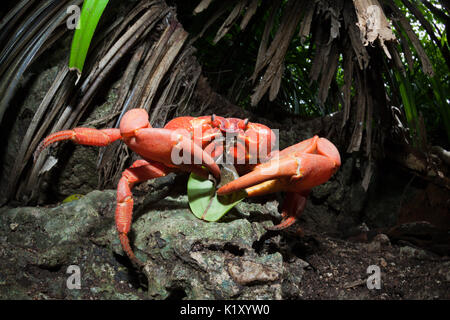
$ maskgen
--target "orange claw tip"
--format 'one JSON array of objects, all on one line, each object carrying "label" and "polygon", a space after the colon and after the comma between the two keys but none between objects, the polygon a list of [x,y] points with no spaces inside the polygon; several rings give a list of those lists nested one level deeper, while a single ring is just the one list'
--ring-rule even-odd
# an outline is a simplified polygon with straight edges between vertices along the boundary
[{"label": "orange claw tip", "polygon": [[225,185],[221,187],[216,191],[219,196],[225,195],[231,193],[235,191],[234,189],[236,188],[230,188],[230,186],[226,185]]},{"label": "orange claw tip", "polygon": [[140,260],[140,259],[136,257],[132,249],[131,248],[128,237],[126,233],[119,233],[119,239],[121,243],[122,248],[127,255],[130,259],[137,267],[142,268],[146,265]]},{"label": "orange claw tip", "polygon": [[193,168],[196,167],[196,164],[200,165],[204,167],[217,179],[219,179],[221,172],[219,166],[215,162],[213,158],[207,153],[198,145],[189,140],[182,138],[178,146],[180,148],[184,150],[188,150],[189,156],[194,163]]},{"label": "orange claw tip", "polygon": [[318,141],[317,145],[317,149],[319,153],[324,155],[328,157],[334,161],[336,168],[340,167],[341,163],[341,160],[339,152],[335,145],[325,138],[320,138]]},{"label": "orange claw tip", "polygon": [[[201,165],[205,167],[216,179],[220,179],[221,173],[221,171],[219,167],[214,161],[214,160],[210,155],[205,152],[202,151],[201,156],[202,156],[200,160],[201,161]],[[194,158],[196,154],[194,151]]]},{"label": "orange claw tip", "polygon": [[191,156],[193,157],[194,163],[200,164],[206,168],[210,172],[211,172],[216,179],[220,179],[221,171],[219,167],[215,162],[213,158],[199,146],[189,140],[183,139],[181,141],[180,147],[191,151]]},{"label": "orange claw tip", "polygon": [[265,229],[271,231],[280,231],[285,229],[289,227],[295,223],[296,219],[295,217],[287,217],[287,218],[282,220],[278,225],[270,226],[264,226]]},{"label": "orange claw tip", "polygon": [[67,140],[73,139],[73,138],[75,134],[73,130],[66,130],[57,132],[51,134],[41,141],[41,142],[36,149],[33,155],[33,161],[36,162],[41,152],[50,145],[57,142]]}]

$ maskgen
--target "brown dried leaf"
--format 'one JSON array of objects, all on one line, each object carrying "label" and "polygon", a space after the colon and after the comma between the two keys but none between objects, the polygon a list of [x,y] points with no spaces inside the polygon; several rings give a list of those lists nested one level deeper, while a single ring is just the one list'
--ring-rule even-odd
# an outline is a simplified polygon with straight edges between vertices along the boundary
[{"label": "brown dried leaf", "polygon": [[397,6],[390,3],[388,3],[389,6],[393,11],[399,23],[399,26],[401,26],[407,35],[407,36],[413,45],[422,64],[423,72],[431,77],[434,76],[434,72],[433,67],[426,52],[425,51],[420,41],[417,36],[414,32],[408,20],[402,13]]},{"label": "brown dried leaf", "polygon": [[194,10],[194,14],[197,14],[207,9],[211,3],[213,1],[211,0],[202,0]]},{"label": "brown dried leaf", "polygon": [[[265,57],[262,67],[269,63],[269,65],[264,75],[256,88],[254,93],[251,97],[251,103],[254,107],[267,91],[275,79],[276,82],[276,76],[279,72],[280,65],[282,65],[287,50],[295,31],[301,17],[300,12],[302,4],[302,1],[296,1],[292,0],[287,3],[281,24],[273,41],[265,56]],[[275,84],[274,88],[276,88]]]},{"label": "brown dried leaf", "polygon": [[263,62],[266,54],[269,38],[270,33],[273,27],[276,15],[276,11],[277,12],[281,4],[281,0],[276,0],[273,4],[270,10],[269,17],[266,23],[265,27],[258,52],[257,59],[254,72],[251,79],[254,83],[258,74],[263,67]]},{"label": "brown dried leaf", "polygon": [[336,70],[338,65],[339,58],[339,54],[338,49],[336,45],[331,44],[331,50],[329,55],[325,61],[324,65],[324,69],[322,70],[320,83],[319,86],[318,98],[322,105],[326,101],[331,83],[335,75]]},{"label": "brown dried leaf", "polygon": [[279,68],[275,75],[275,76],[270,87],[269,96],[269,100],[272,101],[275,99],[278,94],[280,88],[282,76],[283,76],[284,68],[284,63],[279,64]]},{"label": "brown dried leaf", "polygon": [[357,26],[359,27],[360,31],[361,40],[365,46],[372,44],[378,39],[386,55],[391,58],[388,50],[384,42],[387,41],[393,41],[396,39],[390,27],[390,25],[378,0],[353,0],[358,20]]},{"label": "brown dried leaf", "polygon": [[360,69],[364,69],[368,66],[370,58],[366,49],[363,45],[360,38],[359,31],[358,27],[356,25],[357,19],[354,7],[351,2],[347,1],[346,0],[344,8],[344,22],[354,51],[359,64]]},{"label": "brown dried leaf", "polygon": [[343,56],[344,62],[344,84],[342,88],[344,99],[344,114],[342,123],[341,127],[343,129],[349,118],[351,105],[351,91],[353,75],[353,65],[354,67],[353,58],[353,52],[352,48],[350,44],[348,44],[344,53],[344,58]]},{"label": "brown dried leaf", "polygon": [[305,14],[300,26],[299,36],[301,37],[301,43],[303,44],[309,34],[310,34],[311,24],[315,8],[315,2],[310,1],[312,2],[306,2],[305,5],[307,6]]},{"label": "brown dried leaf", "polygon": [[141,107],[149,111],[154,97],[156,92],[160,85],[162,79],[170,67],[173,63],[175,59],[185,42],[189,34],[182,28],[180,27],[175,30],[166,44],[168,47],[165,54],[155,70],[147,85],[147,89],[144,95],[145,101]]},{"label": "brown dried leaf", "polygon": [[260,0],[252,0],[252,1],[248,7],[242,20],[240,26],[241,30],[244,30],[246,27],[248,23],[255,13],[256,13],[259,1]]},{"label": "brown dried leaf", "polygon": [[355,119],[353,131],[347,151],[349,153],[356,152],[360,150],[361,143],[363,135],[364,125],[364,121],[366,109],[367,90],[366,83],[364,75],[365,71],[357,71],[356,74],[356,80],[355,82],[357,95],[356,98],[356,107],[357,113]]},{"label": "brown dried leaf", "polygon": [[247,0],[240,0],[234,7],[234,8],[229,15],[225,21],[219,29],[213,41],[214,45],[215,44],[227,33],[239,16],[247,4]]}]

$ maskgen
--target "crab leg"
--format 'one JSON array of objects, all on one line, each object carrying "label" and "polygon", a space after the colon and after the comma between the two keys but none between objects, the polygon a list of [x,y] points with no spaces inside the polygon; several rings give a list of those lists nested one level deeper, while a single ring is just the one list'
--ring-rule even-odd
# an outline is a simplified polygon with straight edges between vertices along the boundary
[{"label": "crab leg", "polygon": [[[220,170],[212,157],[203,150],[201,145],[196,144],[188,130],[175,126],[166,125],[166,128],[153,128],[148,121],[148,113],[143,109],[133,109],[125,113],[120,124],[120,132],[127,146],[146,160],[155,161],[171,168],[178,168],[184,171],[207,171],[202,168],[203,166],[218,179],[220,176]],[[185,117],[184,121],[189,121]]]},{"label": "crab leg", "polygon": [[[323,138],[310,139],[314,145],[307,149],[312,153],[305,152],[303,143],[298,144],[281,151],[278,156],[273,158],[269,161],[256,166],[253,171],[233,181],[218,189],[217,193],[220,195],[231,193],[239,190],[246,189],[248,196],[256,196],[281,191],[286,191],[297,192],[306,191],[329,180],[340,165],[340,158],[337,149],[327,140]],[[299,151],[296,147],[301,147]]]},{"label": "crab leg", "polygon": [[283,209],[283,220],[279,225],[267,229],[272,230],[280,230],[292,225],[301,214],[305,208],[307,195],[309,194],[310,189],[329,180],[339,167],[341,163],[339,153],[335,146],[326,139],[316,136],[287,148],[279,152],[274,152],[270,160],[255,167],[253,171],[225,185],[217,190],[218,195],[222,195],[245,189],[248,197],[263,195],[276,192],[283,191],[288,193]]},{"label": "crab leg", "polygon": [[282,212],[282,221],[277,225],[269,227],[265,227],[267,230],[276,231],[282,230],[292,225],[301,215],[305,208],[307,199],[307,192],[302,194],[300,193],[288,192],[283,205]]},{"label": "crab leg", "polygon": [[124,251],[133,262],[140,266],[144,265],[135,255],[131,248],[127,234],[130,230],[132,221],[133,201],[131,189],[137,183],[164,176],[174,170],[156,162],[150,162],[143,160],[138,160],[133,163],[134,164],[123,172],[117,188],[117,204],[115,216],[116,226],[121,244]]},{"label": "crab leg", "polygon": [[255,196],[282,191],[289,191],[296,192],[308,190],[317,185],[324,183],[331,177],[334,165],[329,159],[323,156],[314,154],[304,154],[298,155],[294,154],[272,160],[257,166],[253,171],[229,183],[217,190],[218,195],[228,194],[239,190],[246,189],[248,196]]},{"label": "crab leg", "polygon": [[189,138],[183,135],[168,129],[160,128],[143,128],[135,131],[131,137],[126,137],[125,141],[130,148],[144,158],[159,162],[169,167],[178,168],[183,171],[196,172],[201,171],[203,166],[218,179],[220,176],[220,169],[211,156]]},{"label": "crab leg", "polygon": [[106,146],[117,140],[121,139],[120,129],[101,129],[101,130],[93,128],[75,128],[72,130],[66,130],[53,133],[46,137],[39,145],[35,152],[34,157],[36,159],[42,151],[44,149],[50,145],[57,142],[67,140],[71,140],[78,144],[84,145],[99,146]]}]

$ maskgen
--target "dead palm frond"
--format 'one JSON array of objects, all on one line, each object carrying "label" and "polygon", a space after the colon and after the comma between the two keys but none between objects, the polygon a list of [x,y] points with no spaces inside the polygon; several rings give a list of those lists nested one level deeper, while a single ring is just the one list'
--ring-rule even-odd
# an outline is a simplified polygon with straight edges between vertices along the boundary
[{"label": "dead palm frond", "polygon": [[[288,48],[296,37],[300,37],[302,44],[310,38],[309,47],[313,57],[309,72],[310,85],[318,86],[315,97],[322,114],[326,103],[335,104],[334,110],[338,110],[341,104],[344,113],[340,130],[341,141],[349,153],[364,151],[368,159],[364,180],[367,188],[371,175],[373,146],[383,146],[383,140],[393,123],[390,117],[391,106],[386,98],[391,94],[396,105],[403,108],[411,134],[410,138],[414,147],[425,148],[426,134],[422,119],[417,109],[412,91],[408,90],[405,63],[411,72],[414,68],[414,59],[417,57],[421,65],[421,71],[428,77],[435,96],[440,103],[438,112],[441,116],[450,139],[449,110],[447,102],[443,100],[435,78],[435,71],[428,55],[405,14],[405,9],[420,22],[448,64],[449,49],[444,37],[436,27],[426,18],[421,4],[407,0],[391,1],[385,0],[343,1],[283,1],[259,2],[259,9],[255,10],[254,2],[246,0],[237,0],[226,10],[222,7],[208,13],[218,19],[222,15],[225,20],[217,29],[213,42],[216,43],[224,37],[224,31],[230,30],[233,24],[249,25],[248,18],[258,14],[258,10],[266,10],[263,21],[255,21],[263,31],[259,44],[259,48],[253,73],[249,79],[254,83],[251,105],[256,107],[262,100],[275,101],[280,91],[280,79],[286,74],[286,59]],[[423,5],[434,12],[449,29],[450,16],[439,10],[430,2],[423,0]],[[290,99],[290,105],[298,109],[298,102],[283,90],[283,95]],[[343,85],[339,88],[336,78],[338,70],[343,71]],[[209,6],[212,1],[202,1],[198,6],[204,10],[206,2]],[[382,85],[386,79],[390,80],[389,89]],[[211,28],[212,22],[204,26]]]},{"label": "dead palm frond", "polygon": [[[58,27],[62,27],[65,23],[67,4],[80,4],[82,0],[76,1],[64,1],[48,0],[36,5],[34,10],[31,11],[25,19],[18,20],[8,14],[2,22],[4,25],[0,39],[4,42],[3,49],[0,54],[0,91],[1,95],[0,102],[0,123],[14,95],[18,90],[20,81],[27,69],[36,58],[43,52],[41,48],[45,47],[47,42],[53,40],[51,36],[55,34],[62,35],[56,31]],[[21,17],[25,15],[36,1],[22,2],[15,7],[14,11],[16,16]],[[8,35],[7,30],[15,30]]]},{"label": "dead palm frond", "polygon": [[[313,48],[313,58],[309,75],[311,82],[317,83],[317,99],[320,105],[325,104],[336,81],[336,73],[339,68],[343,70],[344,84],[339,95],[342,95],[344,114],[342,126],[343,132],[351,126],[350,135],[345,134],[348,152],[358,152],[361,148],[361,143],[366,139],[366,148],[371,145],[373,121],[380,121],[372,117],[373,109],[384,108],[390,110],[388,105],[373,106],[369,105],[377,97],[384,97],[387,93],[383,87],[379,87],[380,91],[366,90],[368,73],[377,72],[377,78],[382,79],[393,70],[404,74],[405,70],[403,59],[399,53],[403,53],[409,68],[413,68],[413,54],[420,60],[423,73],[431,78],[435,75],[431,62],[422,44],[404,13],[398,6],[402,3],[424,26],[425,30],[441,51],[445,58],[448,54],[448,47],[436,34],[436,29],[424,16],[418,4],[405,0],[398,3],[394,1],[370,0],[356,1],[273,1],[269,3],[270,9],[263,23],[265,24],[251,81],[255,82],[254,91],[251,97],[251,105],[256,106],[267,93],[269,102],[275,100],[279,91],[280,79],[286,68],[284,62],[288,47],[294,37],[299,36],[303,42],[310,36]],[[248,18],[255,14],[254,3],[247,0],[236,1],[229,10],[224,12],[222,7],[215,12],[211,12],[211,16],[228,12],[228,16],[218,29],[213,42],[220,40],[224,34],[224,29],[229,30],[233,23],[248,25]],[[442,12],[438,14],[447,22],[450,18]],[[416,118],[408,124],[414,126],[420,121]],[[429,8],[434,7],[429,1],[422,1]],[[393,87],[398,88],[400,79],[393,79],[397,82]],[[420,140],[424,137],[413,136],[413,140]],[[198,6],[204,8],[205,1]],[[352,99],[353,91],[358,95]],[[448,108],[445,103],[441,108]],[[353,125],[347,123],[352,120]],[[398,96],[402,95],[397,91]]]},{"label": "dead palm frond", "polygon": [[[296,76],[286,80],[287,56],[293,42],[303,45],[308,42],[311,58],[307,79],[301,79],[302,87],[314,86],[317,90],[303,88],[314,97],[314,108],[324,114],[325,106],[331,100],[335,110],[342,107],[343,117],[338,130],[341,141],[348,152],[363,152],[369,159],[364,178],[366,187],[370,181],[372,152],[374,145],[382,145],[386,130],[391,124],[391,107],[386,98],[390,94],[404,99],[392,98],[398,106],[411,100],[399,84],[406,73],[402,52],[408,68],[412,68],[417,57],[425,74],[431,77],[434,73],[431,62],[413,29],[396,2],[390,0],[338,1],[275,0],[271,1],[243,0],[225,1],[201,0],[193,11],[200,16],[208,12],[207,20],[202,29],[188,41],[188,34],[177,20],[174,8],[168,7],[164,1],[143,0],[129,5],[129,13],[121,19],[104,24],[96,33],[82,77],[75,83],[75,74],[62,67],[36,112],[21,144],[13,170],[9,176],[8,197],[35,199],[42,173],[48,169],[49,156],[44,152],[32,167],[31,156],[38,142],[47,134],[76,126],[87,114],[101,87],[106,84],[120,65],[125,70],[119,77],[119,94],[108,118],[102,119],[104,126],[117,126],[122,115],[131,108],[142,107],[149,111],[152,125],[161,126],[170,116],[192,112],[188,105],[201,78],[201,68],[194,54],[193,42],[205,34],[208,29],[216,28],[211,43],[218,44],[231,32],[251,33],[256,24],[262,24],[259,43],[255,50],[253,72],[246,77],[241,73],[229,90],[242,93],[244,87],[253,86],[250,102],[254,107],[266,100],[273,101],[281,95],[296,100],[291,104],[300,113],[299,96],[283,90],[283,82],[296,91]],[[1,29],[8,31],[0,34],[1,51],[0,56],[0,121],[18,90],[20,79],[31,64],[68,30],[64,26],[66,7],[71,4],[81,4],[81,0],[65,1],[47,0],[43,1],[20,1],[0,22]],[[113,181],[129,160],[129,154],[119,146],[113,145],[100,152],[99,157],[102,187]],[[444,56],[449,52],[431,23],[424,26],[434,42],[441,42],[440,49]],[[417,4],[407,0],[401,0],[419,21],[427,20]],[[422,131],[418,113],[411,109],[409,125],[420,135]],[[435,80],[435,93],[438,100],[445,103]],[[427,1],[421,1],[425,7],[435,10],[434,5]],[[336,76],[342,70],[342,85],[338,86]],[[442,19],[448,19],[447,13],[439,12]],[[199,113],[209,101],[202,101]]]},{"label": "dead palm frond", "polygon": [[[122,115],[130,108],[144,107],[149,112],[152,125],[161,126],[166,122],[171,112],[182,113],[186,108],[201,73],[201,68],[193,55],[195,50],[190,46],[185,45],[188,34],[176,20],[174,10],[161,1],[141,1],[131,10],[129,15],[113,28],[103,28],[94,38],[93,49],[80,79],[75,83],[76,74],[68,71],[66,65],[61,69],[34,116],[28,128],[17,155],[17,160],[9,177],[8,196],[23,200],[24,195],[27,201],[36,199],[42,175],[57,163],[48,153],[44,153],[30,166],[31,157],[36,146],[46,134],[76,126],[86,113],[100,87],[105,83],[120,62],[125,62],[127,66],[120,80],[120,94],[111,112],[112,116],[102,120],[102,125],[117,127]],[[99,156],[101,186],[115,180],[131,157],[120,145],[113,145],[101,151]]]}]

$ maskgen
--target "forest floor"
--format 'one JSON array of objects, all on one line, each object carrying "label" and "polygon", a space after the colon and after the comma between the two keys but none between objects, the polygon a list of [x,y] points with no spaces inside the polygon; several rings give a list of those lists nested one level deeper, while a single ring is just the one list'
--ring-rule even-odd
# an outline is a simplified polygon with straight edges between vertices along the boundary
[{"label": "forest floor", "polygon": [[[299,232],[301,222],[282,232],[266,232],[260,225],[267,222],[267,218],[233,219],[220,223],[200,222],[186,209],[185,197],[178,198],[178,203],[169,197],[151,205],[152,211],[140,216],[134,224],[137,237],[134,242],[148,257],[150,274],[139,273],[122,254],[114,229],[113,219],[114,191],[95,191],[76,201],[51,208],[32,207],[11,209],[3,208],[0,217],[0,299],[124,299],[301,299],[310,300],[333,299],[381,300],[402,299],[450,299],[450,260],[448,256],[439,255],[403,240],[393,242],[385,235],[380,233],[367,242],[344,240],[304,228]],[[68,266],[74,264],[80,266],[82,279],[80,290],[67,289]],[[231,272],[230,264],[236,269],[243,268],[242,273]],[[252,212],[255,203],[242,206]],[[253,269],[245,269],[244,263],[248,263]]]},{"label": "forest floor", "polygon": [[[328,237],[316,234],[315,239],[320,245],[321,249],[305,258],[309,265],[305,270],[300,287],[300,298],[305,299],[379,299],[383,300],[396,299],[450,299],[450,257],[443,257],[404,242],[400,244],[391,244],[386,235],[380,233],[371,243],[357,243]],[[377,275],[376,270],[380,270]],[[371,281],[378,281],[379,287],[376,282]]]}]

